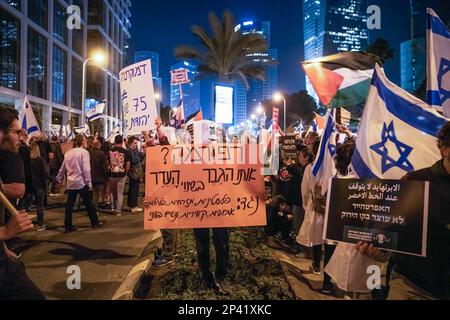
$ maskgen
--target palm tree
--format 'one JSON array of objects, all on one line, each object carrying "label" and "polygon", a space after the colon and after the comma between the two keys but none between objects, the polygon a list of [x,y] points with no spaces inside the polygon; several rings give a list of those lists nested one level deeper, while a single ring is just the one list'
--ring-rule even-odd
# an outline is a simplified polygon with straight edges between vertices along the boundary
[{"label": "palm tree", "polygon": [[174,54],[177,59],[195,60],[199,63],[198,70],[199,74],[198,78],[204,78],[210,76],[215,76],[221,81],[227,82],[237,80],[242,80],[248,91],[249,87],[249,79],[254,79],[265,80],[265,73],[264,66],[274,62],[273,61],[255,62],[251,55],[267,52],[268,45],[265,39],[259,34],[254,33],[244,34],[235,30],[236,25],[234,15],[229,11],[225,11],[221,22],[214,12],[209,14],[209,22],[212,33],[208,33],[204,28],[196,25],[192,26],[192,33],[199,41],[202,47],[202,51],[189,45],[183,45],[178,47],[174,50]]},{"label": "palm tree", "polygon": [[373,54],[381,58],[386,62],[389,60],[393,59],[395,56],[395,50],[393,49],[388,41],[382,38],[377,38],[376,40],[367,47],[366,52]]}]

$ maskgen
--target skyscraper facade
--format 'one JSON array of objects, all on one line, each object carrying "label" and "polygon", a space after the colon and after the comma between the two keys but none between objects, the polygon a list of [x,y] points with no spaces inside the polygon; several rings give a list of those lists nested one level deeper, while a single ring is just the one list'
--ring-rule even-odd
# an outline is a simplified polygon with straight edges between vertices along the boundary
[{"label": "skyscraper facade", "polygon": [[[118,74],[126,59],[127,40],[129,37],[131,0],[6,0],[0,0],[0,105],[11,106],[21,110],[24,96],[28,95],[43,132],[49,132],[52,124],[64,124],[72,118],[75,125],[80,120],[82,112],[82,68],[84,61],[95,52],[104,52],[109,58],[102,69],[92,66],[87,69],[87,92],[86,106],[107,99],[105,131],[119,123],[122,118],[120,99]],[[79,25],[68,28],[67,24],[68,18],[73,17],[74,11],[68,13],[67,7],[74,4],[80,13]]]},{"label": "skyscraper facade", "polygon": [[155,52],[147,51],[139,51],[135,53],[134,62],[136,63],[147,60],[151,60],[152,74],[153,82],[155,93],[159,93],[161,98],[162,96],[162,78],[160,77],[159,58],[159,54]]},{"label": "skyscraper facade", "polygon": [[[409,0],[410,26],[410,39],[401,43],[400,47],[401,87],[411,93],[416,92],[422,85],[425,86],[426,76],[426,7],[433,7],[440,15],[449,13],[442,5],[442,2],[435,2],[427,0]],[[445,16],[441,16],[441,18],[445,20]],[[435,6],[440,3],[441,5]]]},{"label": "skyscraper facade", "polygon": [[[350,51],[361,51],[365,50],[368,44],[368,33],[366,12],[367,10],[367,0],[303,0],[304,47],[305,60],[309,60],[341,52]],[[312,96],[317,97],[308,79],[306,79],[307,90]]]},{"label": "skyscraper facade", "polygon": [[[181,61],[171,67],[171,71],[183,68],[188,70],[188,77],[190,82],[182,85],[182,95],[184,110],[185,117],[188,117],[196,112],[201,111],[201,84],[199,80],[195,80],[198,74],[197,69],[197,65],[191,62]],[[171,85],[171,107],[177,107],[180,101],[180,85]]]},{"label": "skyscraper facade", "polygon": [[249,82],[249,90],[247,90],[241,81],[236,82],[236,98],[234,116],[234,123],[239,124],[246,121],[248,117],[261,102],[271,98],[274,93],[278,90],[278,65],[275,63],[269,63],[277,61],[278,57],[278,49],[271,48],[271,26],[270,21],[244,21],[236,26],[236,30],[244,34],[257,33],[264,37],[267,42],[269,48],[268,52],[249,55],[255,63],[259,63],[266,64],[265,68],[265,81],[251,79]]}]

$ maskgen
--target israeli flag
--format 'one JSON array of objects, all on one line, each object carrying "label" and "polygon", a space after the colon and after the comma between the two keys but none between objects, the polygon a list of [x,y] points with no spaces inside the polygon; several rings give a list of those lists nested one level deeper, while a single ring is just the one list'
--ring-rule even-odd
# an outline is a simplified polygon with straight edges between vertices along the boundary
[{"label": "israeli flag", "polygon": [[356,148],[352,160],[352,168],[355,174],[361,178],[386,179],[400,179],[410,172],[430,167],[442,158],[437,145],[437,136],[440,130],[448,120],[430,106],[389,81],[385,75],[383,69],[377,65],[373,77],[371,86],[364,110],[356,142]]},{"label": "israeli flag", "polygon": [[72,133],[70,122],[67,122],[65,126],[64,127],[64,134],[67,139],[68,140],[72,140],[74,138],[73,131]]},{"label": "israeli flag", "polygon": [[442,112],[446,117],[450,117],[450,31],[431,8],[427,8],[427,48],[428,52],[427,57],[427,99],[428,103],[438,110]]},{"label": "israeli flag", "polygon": [[27,130],[29,138],[33,137],[34,136],[40,136],[41,132],[40,128],[38,124],[31,105],[27,96],[25,96],[24,101],[21,117],[22,128]]},{"label": "israeli flag", "polygon": [[321,191],[322,195],[325,195],[328,189],[329,179],[336,175],[336,171],[335,167],[334,160],[336,153],[336,135],[337,137],[336,123],[334,117],[336,109],[329,109],[327,113],[325,122],[326,124],[319,148],[319,152],[313,165],[312,172],[313,179],[315,183],[321,185]]},{"label": "israeli flag", "polygon": [[89,127],[86,123],[84,126],[85,127],[78,127],[74,128],[75,133],[80,134],[82,134],[86,136],[90,136],[90,132]]},{"label": "israeli flag", "polygon": [[103,103],[98,104],[88,112],[87,112],[86,116],[88,121],[91,122],[102,118],[104,114],[104,112],[106,105],[106,101],[101,102]]}]

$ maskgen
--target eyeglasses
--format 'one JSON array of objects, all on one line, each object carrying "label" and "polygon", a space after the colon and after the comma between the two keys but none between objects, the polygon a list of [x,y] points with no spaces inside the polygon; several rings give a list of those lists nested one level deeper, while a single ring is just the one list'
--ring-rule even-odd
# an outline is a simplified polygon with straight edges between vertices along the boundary
[{"label": "eyeglasses", "polygon": [[8,130],[7,133],[11,133],[15,134],[19,137],[20,137],[22,133],[22,129],[17,129],[19,130]]}]

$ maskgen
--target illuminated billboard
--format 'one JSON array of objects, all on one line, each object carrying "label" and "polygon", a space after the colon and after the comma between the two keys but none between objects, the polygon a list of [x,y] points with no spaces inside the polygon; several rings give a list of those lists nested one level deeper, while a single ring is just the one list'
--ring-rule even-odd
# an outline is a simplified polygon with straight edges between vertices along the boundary
[{"label": "illuminated billboard", "polygon": [[214,88],[214,93],[215,101],[214,99],[215,111],[215,119],[216,123],[227,124],[233,124],[234,97],[234,87],[216,84]]}]

